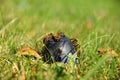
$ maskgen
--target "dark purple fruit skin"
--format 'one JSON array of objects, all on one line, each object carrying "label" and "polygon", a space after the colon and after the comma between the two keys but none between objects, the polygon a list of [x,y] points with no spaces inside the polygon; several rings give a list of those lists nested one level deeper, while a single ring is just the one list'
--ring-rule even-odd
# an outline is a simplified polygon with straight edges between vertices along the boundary
[{"label": "dark purple fruit skin", "polygon": [[[48,56],[52,56],[50,57],[52,58],[49,57],[50,60],[51,58],[52,63],[53,62],[59,62],[68,63],[69,61],[68,55],[70,54],[74,55],[75,51],[75,48],[73,44],[69,38],[65,36],[63,36],[57,41],[53,38],[55,37],[53,37],[49,40],[47,44],[45,44],[47,52],[45,53],[47,54],[43,56],[45,57],[43,58],[46,58],[45,56],[47,55],[47,58],[49,58],[48,57]],[[43,60],[46,61],[49,59],[46,59]]]}]

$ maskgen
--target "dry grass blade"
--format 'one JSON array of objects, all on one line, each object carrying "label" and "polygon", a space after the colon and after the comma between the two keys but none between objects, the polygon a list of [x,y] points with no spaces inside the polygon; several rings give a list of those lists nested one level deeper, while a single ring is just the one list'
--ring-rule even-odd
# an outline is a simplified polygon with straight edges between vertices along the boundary
[{"label": "dry grass blade", "polygon": [[26,80],[26,73],[25,72],[21,72],[23,73],[19,76],[18,80]]},{"label": "dry grass blade", "polygon": [[18,64],[17,63],[13,63],[13,73],[17,73],[19,71]]},{"label": "dry grass blade", "polygon": [[0,44],[0,54],[2,50],[2,46]]}]

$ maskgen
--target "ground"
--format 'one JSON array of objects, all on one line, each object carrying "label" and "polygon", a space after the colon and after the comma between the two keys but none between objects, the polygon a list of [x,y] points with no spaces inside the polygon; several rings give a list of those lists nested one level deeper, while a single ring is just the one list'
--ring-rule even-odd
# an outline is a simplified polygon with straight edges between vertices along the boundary
[{"label": "ground", "polygon": [[[18,80],[16,79],[23,80],[59,80],[83,80],[118,80],[120,77],[120,41],[120,14],[119,7],[120,1],[118,0],[62,0],[9,0],[0,0],[0,79],[3,80]],[[84,50],[84,52],[80,55],[79,59],[80,63],[76,66],[72,61],[68,64],[57,63],[51,64],[47,64],[45,63],[41,60],[32,56],[24,57],[26,56],[17,56],[16,54],[24,47],[30,47],[36,51],[39,52],[41,51],[43,45],[42,40],[45,35],[46,34],[51,32],[54,33],[59,32],[57,31],[61,31],[65,33],[68,37],[73,38],[77,38],[79,41],[79,43]],[[105,54],[99,55],[97,51],[101,48],[110,49],[114,51],[118,54],[118,57],[113,57],[115,56]],[[108,53],[110,52],[105,52]]]}]

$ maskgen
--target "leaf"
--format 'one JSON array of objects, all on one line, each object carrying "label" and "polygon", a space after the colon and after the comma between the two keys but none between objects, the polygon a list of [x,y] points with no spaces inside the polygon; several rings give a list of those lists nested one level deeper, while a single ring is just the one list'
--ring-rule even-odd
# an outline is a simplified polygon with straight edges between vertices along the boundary
[{"label": "leaf", "polygon": [[41,59],[41,57],[36,51],[29,47],[24,47],[26,48],[22,48],[18,53],[18,54],[26,56],[30,56],[31,55],[37,58]]},{"label": "leaf", "polygon": [[[113,49],[111,52],[114,57],[118,57],[118,55]],[[109,52],[109,54],[110,54],[110,53]]]},{"label": "leaf", "polygon": [[19,72],[18,64],[17,63],[13,63],[13,73],[15,73]]},{"label": "leaf", "polygon": [[106,54],[104,53],[110,54],[114,57],[118,57],[119,56],[115,51],[108,48],[102,48],[98,50],[98,54]]}]

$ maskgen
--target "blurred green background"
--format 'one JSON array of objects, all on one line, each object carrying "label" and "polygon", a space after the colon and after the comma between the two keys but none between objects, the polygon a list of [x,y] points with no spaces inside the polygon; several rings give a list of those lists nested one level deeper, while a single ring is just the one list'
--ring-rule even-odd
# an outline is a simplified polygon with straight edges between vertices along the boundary
[{"label": "blurred green background", "polygon": [[[33,28],[33,27],[35,28],[39,26],[40,30],[42,28],[41,24],[45,24],[45,28],[47,28],[47,31],[53,31],[53,29],[60,30],[66,30],[70,31],[73,29],[71,28],[75,29],[73,32],[74,33],[76,29],[79,30],[79,32],[83,32],[81,31],[86,30],[86,25],[87,21],[91,22],[93,25],[95,30],[96,28],[99,32],[100,31],[102,27],[104,32],[105,28],[107,32],[111,31],[111,29],[113,33],[117,31],[115,30],[119,30],[120,22],[119,24],[120,18],[119,19],[120,12],[119,7],[120,1],[118,0],[97,0],[99,1],[93,0],[86,0],[88,1],[80,0],[56,0],[58,1],[52,0],[13,0],[1,0],[0,3],[0,10],[1,14],[0,18],[1,22],[0,24],[1,26],[6,24],[11,20],[17,17],[18,18],[23,19],[20,21],[27,23],[24,25],[20,27],[26,26],[26,25]],[[66,25],[64,28],[61,26]],[[73,24],[73,27],[72,26]],[[50,27],[47,27],[48,26]],[[57,29],[56,28],[57,26]]]}]

